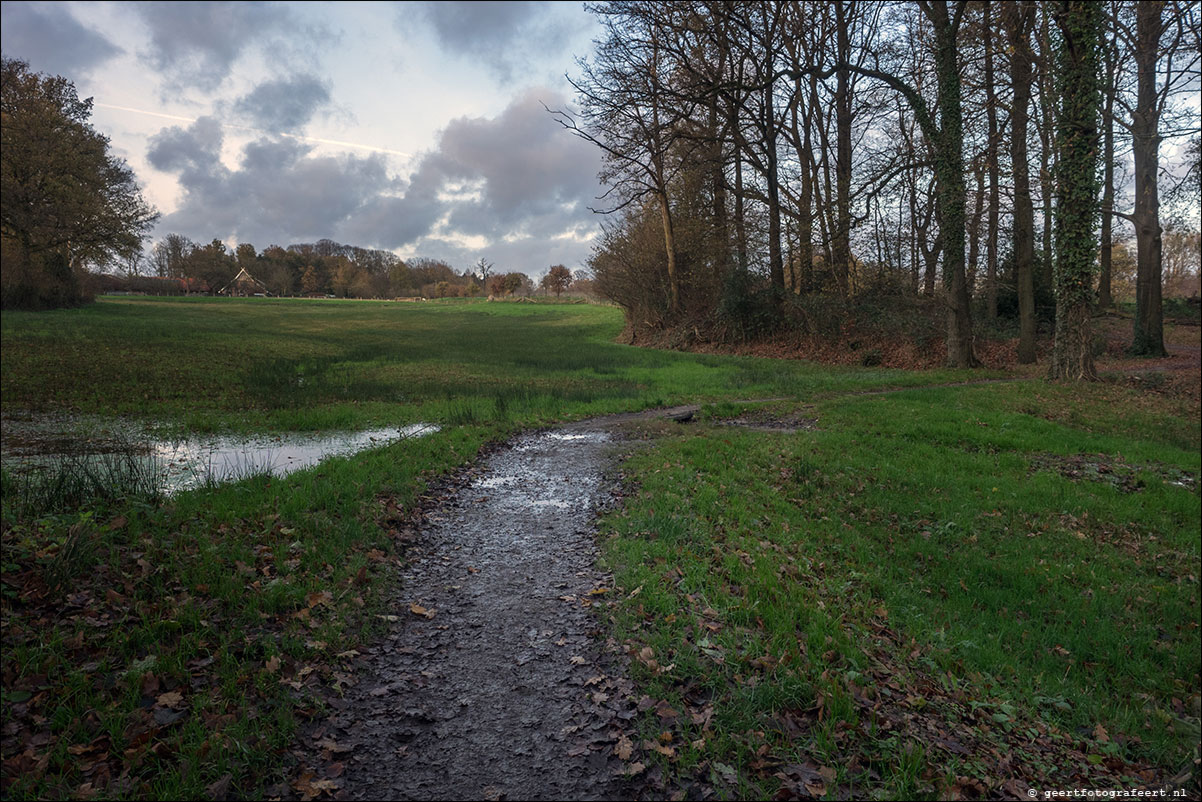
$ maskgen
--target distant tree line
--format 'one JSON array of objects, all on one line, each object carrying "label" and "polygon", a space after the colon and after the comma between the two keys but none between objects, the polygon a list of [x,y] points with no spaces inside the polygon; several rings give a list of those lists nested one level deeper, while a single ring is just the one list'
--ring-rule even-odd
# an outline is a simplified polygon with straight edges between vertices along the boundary
[{"label": "distant tree line", "polygon": [[[328,296],[348,298],[421,297],[429,298],[531,295],[539,289],[528,275],[520,272],[498,272],[483,258],[472,269],[458,270],[441,260],[421,257],[403,260],[392,252],[341,244],[328,239],[258,250],[249,242],[231,249],[220,238],[200,244],[179,233],[167,234],[147,251],[142,246],[158,215],[143,199],[131,169],[108,153],[108,140],[89,125],[92,100],[80,100],[72,83],[64,78],[31,72],[23,61],[4,59],[2,81],[2,262],[0,269],[0,299],[4,308],[42,309],[76,305],[90,301],[96,292],[123,291],[163,294],[212,294],[229,287],[243,269],[255,279],[238,289],[284,296]],[[556,264],[540,284],[546,293],[591,291],[590,279]]]},{"label": "distant tree line", "polygon": [[[534,282],[523,272],[496,273],[493,264],[482,259],[473,268],[458,270],[443,260],[421,257],[404,260],[392,252],[342,244],[329,239],[285,246],[271,245],[259,252],[251,243],[241,243],[231,250],[218,239],[202,245],[178,233],[164,235],[147,253],[124,262],[124,284],[111,278],[104,285],[108,290],[123,289],[139,292],[214,294],[227,287],[243,269],[273,295],[360,298],[418,297],[430,298],[531,295],[537,290]],[[582,290],[588,285],[577,281],[565,266],[552,266],[541,286],[558,295],[573,285]]]},{"label": "distant tree line", "polygon": [[[1197,241],[1200,177],[1197,97],[1201,41],[1199,3],[1150,0],[954,0],[731,3],[701,0],[668,3],[634,0],[590,5],[604,30],[593,57],[581,61],[576,85],[579,112],[555,111],[562,125],[602,149],[608,220],[590,265],[600,292],[624,307],[632,331],[709,330],[714,337],[760,336],[790,329],[835,336],[875,318],[940,320],[949,366],[976,366],[975,333],[1007,316],[1018,322],[1020,360],[1034,361],[1037,323],[1055,321],[1052,376],[1092,378],[1090,312],[1112,305],[1116,252],[1127,237],[1136,240],[1134,352],[1163,355],[1161,312],[1166,227],[1179,241]],[[1186,164],[1166,182],[1160,155],[1162,141],[1186,138]],[[1162,198],[1176,213],[1161,215]]]}]

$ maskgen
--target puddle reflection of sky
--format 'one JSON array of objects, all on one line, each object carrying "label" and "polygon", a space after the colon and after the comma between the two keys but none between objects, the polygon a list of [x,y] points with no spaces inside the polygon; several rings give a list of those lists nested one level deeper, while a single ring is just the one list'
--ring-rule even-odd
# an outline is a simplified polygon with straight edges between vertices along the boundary
[{"label": "puddle reflection of sky", "polygon": [[[254,438],[225,436],[199,437],[171,441],[146,438],[130,438],[136,458],[150,461],[164,492],[173,493],[207,484],[239,480],[254,475],[266,473],[279,477],[312,466],[331,456],[348,456],[365,449],[382,446],[403,439],[424,436],[439,431],[438,425],[420,423],[399,427],[383,428],[357,432],[343,432],[319,434],[290,433]],[[34,469],[50,467],[67,459],[112,459],[112,453],[96,453],[85,439],[76,440],[73,450],[71,438],[58,437],[45,440],[46,448],[41,451],[30,447],[35,441],[24,441],[20,449],[5,447],[4,462]]]}]

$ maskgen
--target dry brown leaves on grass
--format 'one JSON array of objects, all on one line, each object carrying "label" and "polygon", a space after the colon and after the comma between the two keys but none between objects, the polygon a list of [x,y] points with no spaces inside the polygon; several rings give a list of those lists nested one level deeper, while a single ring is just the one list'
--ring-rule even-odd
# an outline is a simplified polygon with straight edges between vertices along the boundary
[{"label": "dry brown leaves on grass", "polygon": [[[699,353],[726,354],[785,359],[799,359],[834,365],[877,367],[910,370],[930,370],[946,367],[946,350],[942,341],[933,340],[924,344],[877,335],[852,334],[834,339],[808,336],[792,332],[745,342],[731,343],[705,340],[698,337],[688,338],[683,349],[680,340],[667,332],[656,335],[641,333],[631,338],[634,344],[687,350]],[[1202,350],[1197,326],[1168,323],[1164,326],[1167,357],[1156,359],[1130,357],[1126,352],[1131,340],[1131,320],[1117,315],[1105,315],[1094,320],[1095,333],[1105,341],[1105,349],[1096,359],[1096,369],[1104,378],[1165,396],[1199,401],[1202,396]],[[1037,363],[1029,365],[1018,364],[1018,338],[994,339],[978,338],[974,344],[976,355],[983,368],[1008,371],[1020,377],[1041,378],[1047,374],[1046,360],[1053,344],[1045,339],[1037,343]]]},{"label": "dry brown leaves on grass", "polygon": [[[1123,787],[1134,781],[1144,787],[1156,787],[1169,781],[1153,767],[1097,753],[1090,742],[1040,720],[1031,719],[982,693],[978,677],[959,683],[918,666],[921,650],[913,641],[905,643],[880,619],[873,622],[875,646],[871,667],[853,682],[824,676],[853,699],[857,712],[857,724],[840,722],[833,727],[834,739],[844,752],[840,763],[843,795],[860,796],[876,776],[874,765],[880,758],[878,743],[894,743],[903,756],[912,750],[921,751],[920,785],[946,799],[1027,798],[1030,788],[1073,787]],[[829,724],[822,693],[808,710],[785,711],[778,718],[779,726],[794,744],[808,740],[813,732]],[[774,775],[784,783],[776,799],[802,799],[820,795],[804,787],[812,778],[794,776],[789,765]],[[1108,741],[1110,736],[1098,726],[1093,743]],[[949,776],[942,767],[959,764],[962,772]]]},{"label": "dry brown leaves on grass", "polygon": [[[716,784],[735,794],[741,778],[753,788],[776,789],[774,800],[871,798],[886,788],[896,793],[900,763],[911,763],[912,792],[944,799],[1026,799],[1031,788],[1180,789],[1198,781],[1188,770],[1174,778],[1151,764],[1127,762],[1108,747],[1138,744],[1140,738],[1108,733],[1099,723],[1090,733],[1069,732],[1037,716],[1037,711],[1020,709],[993,696],[991,681],[975,673],[962,678],[936,671],[915,639],[904,640],[888,623],[888,611],[878,606],[867,625],[867,669],[857,672],[843,671],[841,657],[833,649],[820,657],[825,668],[815,682],[816,693],[811,707],[781,710],[752,731],[730,734],[744,755],[738,769],[723,763],[706,746],[716,737],[711,727],[716,707],[733,707],[737,686],[770,680],[774,670],[804,670],[791,660],[762,655],[754,658],[714,648],[706,636],[726,628],[700,598],[688,596],[698,623],[689,636],[698,652],[719,666],[739,667],[724,692],[693,677],[675,678],[661,656],[635,639],[625,645],[632,659],[674,685],[673,702],[644,696],[639,705],[646,730],[662,731],[660,738],[640,744],[663,772],[655,772],[648,785],[661,798],[704,798]],[[673,745],[687,743],[699,754],[699,762],[685,769]],[[801,661],[819,662],[802,649]]]},{"label": "dry brown leaves on grass", "polygon": [[[264,521],[240,520],[199,536],[182,530],[158,542],[135,533],[109,540],[105,559],[52,584],[54,559],[60,548],[52,543],[32,550],[21,544],[39,540],[38,533],[4,531],[5,571],[3,576],[4,718],[1,746],[4,792],[67,797],[145,795],[173,775],[182,788],[205,788],[210,797],[222,798],[233,788],[259,787],[264,779],[253,772],[272,762],[271,745],[284,718],[313,716],[311,701],[318,687],[347,682],[346,663],[358,653],[344,648],[349,623],[363,618],[368,570],[338,573],[332,565],[307,565],[289,551],[294,532],[273,516]],[[256,543],[250,562],[220,557],[242,595],[252,598],[274,583],[323,588],[299,594],[300,603],[275,613],[259,612],[250,620],[206,582],[184,582],[189,562],[199,561],[201,537]],[[373,548],[364,554],[374,573],[396,560]],[[398,524],[407,517],[393,504],[382,505],[381,523]],[[6,658],[22,648],[39,664],[22,666]],[[393,530],[395,540],[403,547],[407,530]],[[105,525],[110,529],[126,527],[124,517]],[[285,640],[305,647],[280,651]]]}]

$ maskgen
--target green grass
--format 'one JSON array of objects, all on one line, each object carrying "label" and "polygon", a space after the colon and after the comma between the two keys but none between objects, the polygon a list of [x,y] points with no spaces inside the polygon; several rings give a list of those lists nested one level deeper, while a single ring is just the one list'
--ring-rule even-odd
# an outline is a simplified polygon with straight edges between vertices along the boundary
[{"label": "green grass", "polygon": [[[707,755],[741,768],[740,787],[726,787],[731,796],[772,796],[780,782],[776,766],[811,761],[838,770],[839,782],[859,795],[899,798],[948,795],[966,775],[992,786],[1006,777],[988,748],[1010,755],[1028,784],[1038,787],[1116,787],[1124,773],[1106,766],[1083,770],[1025,733],[1040,726],[1092,753],[1154,768],[1161,780],[1190,765],[1198,743],[1199,645],[1198,425],[1144,408],[1148,400],[1112,386],[1065,387],[1022,381],[1014,384],[916,389],[892,394],[833,397],[816,405],[819,430],[786,435],[701,426],[633,457],[624,470],[638,481],[640,491],[606,521],[606,557],[622,589],[640,591],[620,605],[616,625],[633,650],[650,647],[668,674],[641,669],[650,694],[688,708],[688,692],[710,701],[716,710]],[[931,708],[924,719],[883,733],[852,690],[887,679],[904,690],[882,709],[912,713],[905,700]],[[931,748],[924,726],[978,740],[982,747],[949,778],[941,774],[955,755]],[[1039,465],[1091,454],[1128,482],[1074,480]],[[706,755],[684,755],[668,771],[688,774]],[[782,719],[803,723],[803,736],[780,734]],[[1184,474],[1195,478],[1191,488],[1171,484]],[[686,742],[706,736],[695,728],[680,735]],[[984,728],[972,716],[983,709],[991,714]]]},{"label": "green grass", "polygon": [[[61,491],[37,497],[8,475],[4,478],[3,545],[5,796],[31,799],[97,792],[107,797],[199,797],[228,781],[228,794],[262,796],[288,776],[287,744],[314,709],[313,688],[343,683],[349,651],[378,631],[417,502],[431,483],[521,427],[651,406],[710,401],[697,425],[656,427],[662,440],[634,453],[624,472],[642,489],[607,520],[606,560],[629,596],[615,608],[615,632],[655,662],[635,661],[640,690],[685,709],[712,704],[710,724],[687,724],[665,776],[709,773],[722,796],[771,794],[789,766],[811,762],[866,795],[929,795],[990,772],[989,751],[1016,749],[1019,764],[1068,783],[1064,745],[1085,740],[1096,753],[1171,771],[1187,755],[1198,689],[1198,494],[1163,481],[1199,469],[1197,409],[1111,385],[1066,388],[1035,381],[942,388],[999,374],[831,368],[799,362],[664,352],[620,346],[621,313],[596,306],[110,298],[84,309],[2,316],[2,412],[126,416],[175,433],[347,429],[430,421],[444,429],[278,479],[257,477],[160,501],[120,480],[64,476]],[[769,410],[819,417],[819,430],[785,435],[713,425],[743,408],[740,399],[775,398]],[[937,713],[962,728],[969,708],[993,724],[956,765],[917,729]],[[862,699],[892,676],[922,716],[891,724],[896,704],[868,713]],[[1110,481],[1072,481],[1056,472],[1057,457],[1111,462]],[[1023,745],[1040,726],[1061,750]],[[1120,738],[1099,742],[1098,725]]]},{"label": "green grass", "polygon": [[920,384],[943,379],[894,371],[833,370],[793,362],[659,352],[616,344],[623,322],[618,309],[590,305],[512,304],[413,304],[255,299],[106,299],[82,309],[42,313],[5,312],[2,325],[5,368],[0,383],[4,408],[133,415],[197,430],[326,429],[421,421],[506,420],[533,422],[687,401]]}]

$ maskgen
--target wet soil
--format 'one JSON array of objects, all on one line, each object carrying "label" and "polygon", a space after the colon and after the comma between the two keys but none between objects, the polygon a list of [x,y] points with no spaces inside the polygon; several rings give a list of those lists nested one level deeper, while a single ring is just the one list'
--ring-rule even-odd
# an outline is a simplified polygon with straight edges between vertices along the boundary
[{"label": "wet soil", "polygon": [[[646,413],[586,421],[544,432],[522,435],[484,460],[428,519],[402,573],[396,620],[383,640],[364,650],[343,697],[330,702],[334,714],[310,727],[301,756],[306,778],[295,789],[318,786],[348,799],[583,799],[630,798],[641,767],[632,758],[632,737],[624,729],[638,711],[620,647],[601,638],[595,609],[612,590],[612,579],[595,567],[594,519],[618,490],[611,472],[623,426],[650,416]],[[696,408],[678,408],[653,414],[678,417]]]},{"label": "wet soil", "polygon": [[1143,464],[1129,464],[1120,455],[1092,454],[1058,455],[1049,453],[1036,456],[1031,462],[1031,473],[1042,470],[1053,471],[1074,482],[1085,481],[1107,484],[1124,493],[1140,492],[1147,487],[1146,480],[1151,479],[1192,490],[1197,487],[1198,477],[1190,473],[1157,463]]},{"label": "wet soil", "polygon": [[723,425],[733,426],[752,430],[786,434],[802,431],[812,431],[818,428],[817,418],[797,413],[776,414],[763,410],[755,410],[736,417],[719,421]]}]

